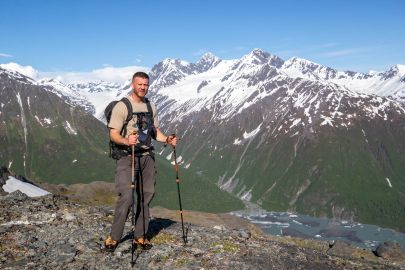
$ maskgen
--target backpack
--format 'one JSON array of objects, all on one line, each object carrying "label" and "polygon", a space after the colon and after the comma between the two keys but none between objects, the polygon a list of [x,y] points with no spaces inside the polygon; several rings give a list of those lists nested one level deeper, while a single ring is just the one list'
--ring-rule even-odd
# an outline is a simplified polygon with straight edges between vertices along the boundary
[{"label": "backpack", "polygon": [[[139,144],[135,145],[135,153],[151,152],[154,149],[151,145],[151,138],[156,139],[156,130],[154,127],[153,115],[153,111],[149,100],[146,97],[145,100],[148,112],[133,112],[133,109],[131,103],[128,98],[124,97],[120,101],[124,102],[127,108],[128,113],[122,128],[120,132],[121,136],[125,136],[127,131],[127,127],[128,123],[133,117],[137,117],[136,123],[139,137],[138,138]],[[124,156],[130,155],[132,151],[131,148],[125,145],[120,145],[113,142],[110,137],[109,145],[110,151],[109,156],[117,160]],[[107,122],[107,128],[111,118],[112,111],[115,106],[119,101],[113,101],[109,103],[104,111],[104,115]]]}]

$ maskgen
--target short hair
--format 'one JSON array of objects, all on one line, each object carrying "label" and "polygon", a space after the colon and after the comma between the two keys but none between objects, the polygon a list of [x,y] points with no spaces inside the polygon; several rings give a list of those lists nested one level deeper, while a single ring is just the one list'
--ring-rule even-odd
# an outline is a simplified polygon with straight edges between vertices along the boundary
[{"label": "short hair", "polygon": [[145,79],[148,79],[149,81],[149,75],[147,73],[143,72],[137,72],[135,73],[134,73],[132,77],[132,81],[134,81],[135,78],[138,77]]}]

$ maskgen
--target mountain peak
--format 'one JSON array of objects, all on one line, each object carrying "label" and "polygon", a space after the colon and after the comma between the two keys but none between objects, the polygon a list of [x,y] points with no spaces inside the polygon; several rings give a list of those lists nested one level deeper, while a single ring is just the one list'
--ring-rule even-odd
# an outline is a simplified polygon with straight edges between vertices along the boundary
[{"label": "mountain peak", "polygon": [[210,52],[206,52],[196,64],[196,68],[199,73],[204,72],[216,66],[221,60],[213,54]]},{"label": "mountain peak", "polygon": [[163,66],[188,66],[189,64],[189,63],[185,61],[180,59],[175,59],[167,58],[162,61]]},{"label": "mountain peak", "polygon": [[203,61],[209,61],[218,60],[218,57],[213,54],[214,53],[208,52],[204,54],[203,54],[200,60],[199,61],[205,60]]},{"label": "mountain peak", "polygon": [[393,66],[392,66],[389,70],[383,73],[382,74],[383,78],[386,80],[390,79],[397,76],[401,77],[405,76],[405,65],[398,64]]},{"label": "mountain peak", "polygon": [[306,59],[294,56],[286,61],[285,64],[286,66],[295,65],[308,66],[312,66],[323,67],[323,66],[319,64]]},{"label": "mountain peak", "polygon": [[263,50],[261,49],[257,48],[253,50],[248,54],[241,58],[243,62],[247,62],[255,65],[259,65],[268,63],[270,65],[278,68],[281,67],[284,62],[282,59]]},{"label": "mountain peak", "polygon": [[252,63],[255,64],[262,64],[267,63],[270,57],[270,54],[260,49],[257,49],[257,48],[253,50],[248,54],[246,55],[242,58],[243,61],[247,61]]},{"label": "mountain peak", "polygon": [[398,64],[394,66],[390,69],[397,72],[395,73],[400,76],[404,76],[405,74],[405,65]]},{"label": "mountain peak", "polygon": [[250,54],[257,55],[269,55],[269,53],[268,53],[263,50],[259,48],[256,48],[252,50]]}]

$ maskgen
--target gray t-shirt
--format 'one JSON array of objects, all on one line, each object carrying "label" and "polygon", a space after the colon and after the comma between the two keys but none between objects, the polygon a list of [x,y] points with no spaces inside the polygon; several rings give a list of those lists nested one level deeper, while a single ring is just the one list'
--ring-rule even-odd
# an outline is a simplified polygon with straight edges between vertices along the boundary
[{"label": "gray t-shirt", "polygon": [[[112,111],[111,118],[108,127],[121,131],[128,114],[127,108],[123,101],[119,101],[114,107]],[[134,102],[131,96],[126,97],[129,99],[132,105],[133,112],[148,112],[146,103],[142,102],[138,103]],[[123,135],[126,137],[134,131],[137,130],[136,123],[138,122],[135,115],[128,123],[127,128],[127,132]],[[154,125],[156,129],[159,125],[156,107],[154,103],[150,102],[152,109],[153,113]]]}]

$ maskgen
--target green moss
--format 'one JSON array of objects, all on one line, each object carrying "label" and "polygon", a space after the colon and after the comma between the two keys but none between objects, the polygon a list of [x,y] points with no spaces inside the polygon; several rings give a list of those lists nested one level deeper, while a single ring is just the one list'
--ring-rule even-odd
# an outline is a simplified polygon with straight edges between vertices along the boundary
[{"label": "green moss", "polygon": [[182,258],[178,258],[174,261],[173,265],[176,267],[181,267],[185,266],[188,262],[188,259],[184,257]]},{"label": "green moss", "polygon": [[152,243],[155,244],[159,245],[160,244],[165,244],[172,243],[176,242],[176,238],[173,235],[162,232],[160,233],[152,239]]},{"label": "green moss", "polygon": [[237,244],[230,241],[224,240],[226,241],[217,241],[212,243],[211,246],[212,247],[217,247],[218,248],[217,249],[213,250],[214,253],[223,253],[221,252],[230,253],[234,253],[239,252],[240,248]]}]

